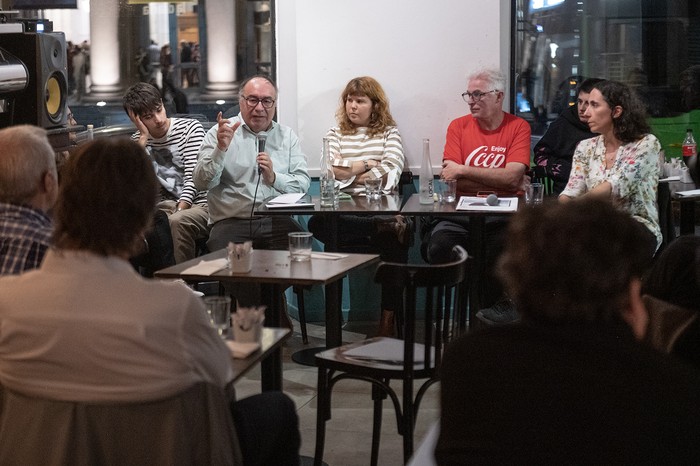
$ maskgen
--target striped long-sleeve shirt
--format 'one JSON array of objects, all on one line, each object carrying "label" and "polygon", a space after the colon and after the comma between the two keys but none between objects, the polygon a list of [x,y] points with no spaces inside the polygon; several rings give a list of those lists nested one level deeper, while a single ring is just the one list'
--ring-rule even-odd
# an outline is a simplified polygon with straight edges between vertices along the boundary
[{"label": "striped long-sleeve shirt", "polygon": [[[190,204],[207,205],[207,191],[197,191],[194,185],[192,174],[198,160],[198,155],[205,133],[201,123],[195,119],[173,117],[166,135],[160,139],[156,139],[149,136],[146,147],[152,159],[161,188],[162,200],[173,200]],[[137,131],[131,138],[137,141],[141,133]]]},{"label": "striped long-sleeve shirt", "polygon": [[[357,129],[357,134],[343,135],[338,127],[332,127],[326,135],[330,140],[330,152],[335,157],[333,165],[339,167],[351,167],[353,162],[374,160],[381,163],[369,171],[372,178],[384,178],[382,189],[386,193],[397,187],[405,161],[401,137],[397,127],[389,127],[382,133],[370,138],[367,134],[367,128],[363,127]],[[346,179],[338,179],[339,187],[347,192],[364,192],[364,185],[355,184],[356,175]]]}]

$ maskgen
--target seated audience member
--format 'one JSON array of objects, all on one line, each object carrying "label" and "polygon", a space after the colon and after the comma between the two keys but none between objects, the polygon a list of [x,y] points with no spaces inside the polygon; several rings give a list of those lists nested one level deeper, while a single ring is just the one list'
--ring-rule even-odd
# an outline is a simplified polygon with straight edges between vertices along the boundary
[{"label": "seated audience member", "polygon": [[657,205],[657,188],[659,176],[659,154],[661,147],[657,138],[651,134],[642,103],[633,91],[626,85],[615,81],[602,81],[595,85],[588,98],[589,106],[584,115],[592,132],[600,134],[593,138],[584,140],[577,145],[573,158],[571,174],[566,187],[558,198],[562,201],[584,196],[597,197],[612,202],[620,209],[626,212],[646,227],[646,233],[650,254],[654,254],[662,242]]},{"label": "seated audience member", "polygon": [[[336,182],[341,191],[353,194],[365,194],[365,179],[381,179],[382,191],[387,194],[393,192],[397,187],[405,161],[400,133],[390,112],[388,99],[381,85],[372,77],[357,77],[348,82],[340,98],[340,105],[336,113],[338,126],[331,128],[326,136],[329,140]],[[379,253],[383,261],[406,262],[412,241],[412,225],[402,216],[369,216],[343,215],[338,218],[338,246],[340,250],[347,250]],[[382,289],[382,313],[380,334],[389,335],[393,333],[394,311],[401,308],[401,296],[388,289]],[[309,222],[309,229],[319,241],[327,243],[331,233],[324,216],[312,216]]]},{"label": "seated audience member", "polygon": [[[40,268],[18,276],[0,278],[0,385],[26,395],[56,400],[98,403],[145,401],[170,397],[201,381],[225,388],[232,380],[231,353],[210,323],[201,300],[185,286],[177,283],[145,279],[136,273],[127,260],[140,245],[151,220],[158,184],[150,159],[142,147],[126,138],[104,138],[82,146],[68,161],[56,206],[53,244]],[[233,415],[246,464],[298,464],[299,433],[293,403],[284,394],[271,392],[231,404]],[[266,409],[274,409],[274,417]]]},{"label": "seated audience member", "polygon": [[50,245],[52,230],[52,221],[49,213],[55,202],[58,191],[58,178],[54,152],[48,140],[46,130],[25,124],[6,128],[0,130],[0,275],[19,274],[27,270],[34,269],[40,265]]},{"label": "seated audience member", "polygon": [[150,84],[142,82],[134,85],[128,89],[123,98],[123,107],[138,130],[131,138],[147,149],[160,184],[160,201],[157,207],[167,214],[171,232],[175,262],[180,263],[196,257],[196,240],[206,239],[208,235],[208,222],[207,193],[196,189],[192,176],[193,170],[197,163],[198,153],[205,133],[201,123],[194,119],[188,118],[168,117],[159,90]]},{"label": "seated audience member", "polygon": [[650,322],[647,340],[658,349],[676,356],[700,369],[700,236],[681,236],[670,243],[658,257],[644,282],[642,290],[646,306],[650,314]]},{"label": "seated audience member", "polygon": [[511,221],[508,242],[499,261],[499,274],[523,318],[519,324],[489,327],[456,340],[446,349],[441,370],[441,427],[435,455],[440,465],[478,464],[700,464],[700,374],[642,343],[649,319],[640,294],[642,276],[649,263],[647,238],[639,234],[640,224],[602,199],[589,199],[566,204],[557,203],[519,211]]},{"label": "seated audience member", "polygon": [[[458,118],[450,123],[447,132],[442,165],[441,177],[445,179],[456,179],[458,194],[475,195],[480,192],[494,192],[500,195],[516,196],[525,186],[528,180],[525,173],[530,164],[530,127],[525,120],[503,111],[502,107],[505,99],[505,77],[500,71],[487,69],[472,74],[468,79],[467,91],[461,95],[469,106],[471,114]],[[469,216],[461,218],[451,217],[434,219],[432,228],[424,239],[425,258],[430,263],[444,263],[451,260],[452,248],[456,245],[460,245],[473,255],[476,251],[469,251]],[[471,280],[483,280],[485,292],[483,306],[497,305],[480,311],[489,321],[505,322],[517,319],[517,315],[509,301],[498,301],[503,295],[499,281],[491,277],[472,277]],[[491,269],[502,246],[506,221],[501,218],[491,217],[486,220],[485,230],[486,246],[486,256],[484,261]]]},{"label": "seated audience member", "polygon": [[553,193],[557,195],[562,192],[568,182],[574,152],[577,145],[580,141],[595,136],[589,129],[585,113],[588,107],[588,97],[594,85],[603,79],[590,78],[583,81],[578,88],[576,104],[565,109],[549,126],[546,132],[534,147],[534,161],[536,165],[534,169],[534,175],[539,178],[547,177],[553,181]]},{"label": "seated audience member", "polygon": [[[230,120],[218,116],[218,123],[206,133],[193,175],[196,189],[208,191],[209,221],[211,229],[207,246],[212,251],[224,248],[231,242],[253,241],[253,247],[257,249],[288,249],[288,232],[302,230],[301,226],[290,216],[253,216],[253,212],[265,200],[284,193],[307,193],[310,183],[305,156],[302,152],[298,137],[290,128],[273,121],[276,110],[277,87],[268,76],[257,75],[243,81],[239,95],[240,113]],[[235,289],[234,294],[242,305],[260,305],[259,287],[246,286]],[[265,139],[264,151],[258,151],[259,139]]]}]

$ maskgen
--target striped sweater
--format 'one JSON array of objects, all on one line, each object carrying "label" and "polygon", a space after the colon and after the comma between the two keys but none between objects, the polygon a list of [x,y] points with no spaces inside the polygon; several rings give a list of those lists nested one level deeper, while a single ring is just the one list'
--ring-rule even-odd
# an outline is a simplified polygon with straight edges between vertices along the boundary
[{"label": "striped sweater", "polygon": [[[152,159],[161,188],[161,200],[173,200],[179,202],[185,201],[189,204],[206,205],[207,201],[207,191],[196,191],[192,177],[193,172],[198,160],[198,153],[204,137],[205,132],[200,122],[193,119],[172,117],[170,121],[170,125],[167,134],[162,138],[156,139],[149,136],[146,148]],[[131,138],[137,141],[141,132],[137,131]]]},{"label": "striped sweater", "polygon": [[[371,138],[367,136],[367,128],[363,127],[357,129],[357,133],[350,135],[342,135],[339,127],[332,127],[325,136],[330,139],[330,151],[335,157],[333,165],[339,167],[351,167],[352,163],[356,161],[375,160],[381,163],[377,166],[371,169],[371,178],[384,178],[382,190],[387,193],[393,190],[398,184],[405,161],[401,137],[397,128],[392,126],[387,128],[384,132]],[[338,179],[339,187],[347,192],[357,193],[365,191],[364,185],[355,184],[356,176],[345,179]]]}]

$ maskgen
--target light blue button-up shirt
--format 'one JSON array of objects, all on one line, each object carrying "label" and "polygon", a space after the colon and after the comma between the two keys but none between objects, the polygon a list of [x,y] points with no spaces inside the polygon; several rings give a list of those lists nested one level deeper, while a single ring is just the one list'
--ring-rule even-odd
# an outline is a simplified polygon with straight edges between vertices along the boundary
[{"label": "light blue button-up shirt", "polygon": [[265,151],[271,158],[276,177],[272,187],[265,184],[258,173],[256,160],[257,154],[257,136],[243,121],[241,113],[231,120],[231,124],[241,121],[241,125],[235,132],[231,143],[226,151],[219,150],[217,146],[217,135],[218,125],[214,125],[206,134],[199,153],[199,159],[193,174],[195,186],[200,190],[208,190],[208,199],[210,224],[228,218],[249,218],[253,207],[257,208],[262,201],[283,193],[307,192],[310,185],[306,157],[302,152],[297,135],[290,128],[274,122],[267,132]]}]

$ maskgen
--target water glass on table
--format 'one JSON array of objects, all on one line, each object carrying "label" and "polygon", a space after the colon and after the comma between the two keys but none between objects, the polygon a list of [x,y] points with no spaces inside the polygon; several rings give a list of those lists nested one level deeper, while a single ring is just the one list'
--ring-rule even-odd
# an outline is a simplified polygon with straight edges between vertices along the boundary
[{"label": "water glass on table", "polygon": [[209,296],[204,298],[204,302],[206,309],[209,314],[212,323],[221,338],[227,338],[231,324],[231,298],[228,296]]},{"label": "water glass on table", "polygon": [[537,182],[535,182],[530,184],[525,192],[525,196],[526,204],[532,206],[537,206],[543,204],[544,188],[544,184]]},{"label": "water glass on table", "polygon": [[382,178],[366,178],[365,181],[366,195],[370,201],[380,201],[382,194],[381,188],[382,184]]},{"label": "water glass on table", "polygon": [[288,234],[290,256],[292,261],[307,261],[311,259],[311,255],[313,234],[309,232],[292,232]]},{"label": "water glass on table", "polygon": [[456,180],[452,179],[452,180],[441,179],[441,180],[436,181],[436,190],[438,197],[438,201],[443,204],[453,204],[456,200]]}]

